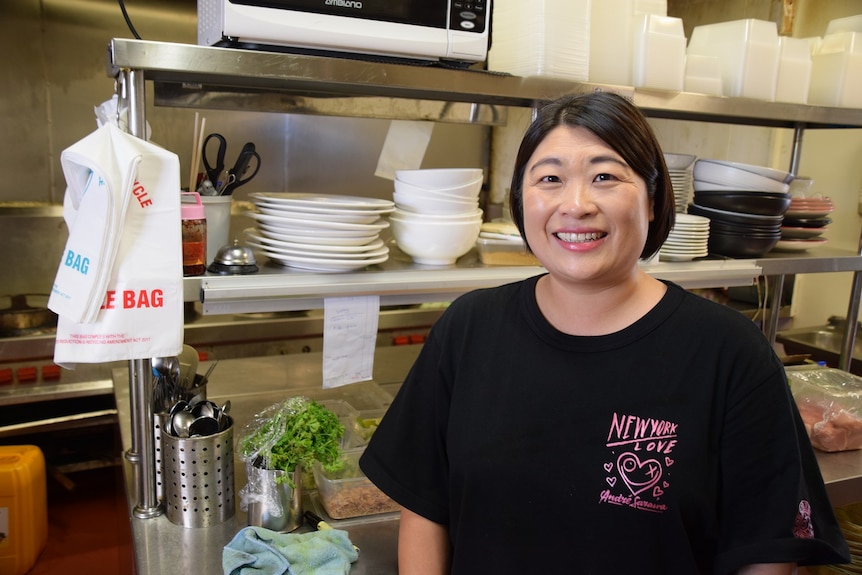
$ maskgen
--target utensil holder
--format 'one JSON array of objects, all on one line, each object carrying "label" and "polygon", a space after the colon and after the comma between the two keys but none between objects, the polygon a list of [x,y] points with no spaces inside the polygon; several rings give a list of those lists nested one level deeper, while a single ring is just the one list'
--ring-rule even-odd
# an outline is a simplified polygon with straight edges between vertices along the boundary
[{"label": "utensil holder", "polygon": [[227,428],[217,434],[185,438],[179,438],[167,433],[162,433],[162,450],[164,494],[167,518],[173,523],[189,528],[206,527],[221,523],[232,517],[235,512],[233,430],[233,420],[227,415],[229,419]]},{"label": "utensil holder", "polygon": [[253,486],[253,496],[248,505],[248,525],[262,527],[279,532],[290,532],[296,530],[302,523],[303,518],[302,503],[302,470],[298,467],[292,472],[291,479],[296,487],[292,488],[287,481],[276,482],[276,479],[285,476],[285,471],[264,469],[249,463],[246,467],[250,487]]},{"label": "utensil holder", "polygon": [[169,424],[170,418],[168,412],[158,412],[153,414],[155,465],[155,489],[157,501],[164,502],[164,462],[163,453],[164,451],[163,436],[170,435]]}]

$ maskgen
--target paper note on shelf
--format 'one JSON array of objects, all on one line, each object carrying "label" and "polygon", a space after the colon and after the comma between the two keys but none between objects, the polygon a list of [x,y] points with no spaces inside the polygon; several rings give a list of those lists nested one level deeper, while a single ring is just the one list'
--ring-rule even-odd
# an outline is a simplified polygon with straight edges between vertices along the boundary
[{"label": "paper note on shelf", "polygon": [[359,297],[327,298],[324,303],[324,334],[322,375],[324,388],[331,388],[372,379],[373,366],[379,315],[379,296],[363,296]]},{"label": "paper note on shelf", "polygon": [[394,181],[396,170],[420,168],[433,131],[434,123],[429,121],[415,121],[393,120],[390,125],[378,162],[375,172],[376,176]]}]

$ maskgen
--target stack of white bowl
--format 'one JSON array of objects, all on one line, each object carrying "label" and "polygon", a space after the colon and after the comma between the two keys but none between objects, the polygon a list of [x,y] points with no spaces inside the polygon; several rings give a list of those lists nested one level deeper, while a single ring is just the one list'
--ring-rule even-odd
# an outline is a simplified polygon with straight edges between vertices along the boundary
[{"label": "stack of white bowl", "polygon": [[397,246],[417,263],[425,265],[450,265],[470,250],[476,241],[481,228],[483,213],[479,206],[479,195],[483,180],[482,169],[462,168],[447,169],[396,170],[393,198],[396,210],[389,216],[392,226],[391,230]]},{"label": "stack of white bowl", "polygon": [[697,157],[690,154],[668,153],[664,153],[664,157],[668,170],[674,194],[676,210],[679,213],[685,213],[687,204],[691,201],[693,179],[692,168]]}]

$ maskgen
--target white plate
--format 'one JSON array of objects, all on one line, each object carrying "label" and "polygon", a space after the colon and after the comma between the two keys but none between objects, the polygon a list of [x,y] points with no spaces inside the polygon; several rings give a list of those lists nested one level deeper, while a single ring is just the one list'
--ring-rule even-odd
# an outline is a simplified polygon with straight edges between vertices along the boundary
[{"label": "white plate", "polygon": [[708,243],[706,240],[685,242],[676,241],[672,239],[668,239],[662,244],[662,249],[680,250],[697,251],[701,251],[707,247]]},{"label": "white plate", "polygon": [[263,206],[272,209],[278,209],[288,212],[317,213],[324,214],[330,214],[334,213],[339,214],[358,214],[369,215],[373,214],[384,215],[394,211],[394,201],[391,206],[384,206],[373,208],[363,209],[322,204],[317,205],[313,204],[308,205],[291,203],[287,204],[281,202],[264,199],[258,199],[253,202],[255,206]]},{"label": "white plate", "polygon": [[681,262],[690,261],[697,257],[705,257],[708,253],[703,253],[702,255],[686,254],[682,254],[682,255],[665,252],[660,250],[659,255],[659,261],[676,262]]},{"label": "white plate", "polygon": [[672,229],[668,237],[670,238],[693,239],[707,239],[709,235],[709,229],[698,230]]},{"label": "white plate", "polygon": [[675,221],[675,227],[685,227],[708,228],[710,223],[710,219],[706,217],[692,214],[683,213],[679,214],[676,214]]},{"label": "white plate", "polygon": [[308,251],[336,253],[355,253],[372,252],[380,249],[385,245],[382,239],[376,236],[373,240],[365,244],[345,245],[347,244],[319,244],[304,242],[286,241],[275,238],[268,237],[264,234],[258,235],[254,229],[247,229],[243,231],[248,239],[257,243],[276,248],[300,251]]},{"label": "white plate", "polygon": [[348,231],[363,232],[378,231],[388,228],[390,224],[387,220],[380,219],[374,223],[366,224],[348,223],[319,220],[308,220],[283,216],[277,216],[248,211],[247,215],[257,221],[280,227],[290,228],[294,230],[313,229],[315,230],[326,229],[338,231]]},{"label": "white plate", "polygon": [[676,246],[663,244],[660,251],[679,255],[684,254],[696,254],[705,255],[708,250],[707,246]]},{"label": "white plate", "polygon": [[302,257],[319,259],[324,261],[339,260],[349,261],[360,260],[368,260],[387,255],[389,252],[389,248],[385,246],[379,249],[373,251],[356,253],[350,252],[323,252],[315,250],[310,250],[285,248],[251,240],[247,240],[247,244],[253,248],[262,251],[268,251],[283,257]]},{"label": "white plate", "polygon": [[287,206],[292,205],[309,207],[350,208],[360,210],[378,210],[382,209],[389,210],[394,209],[394,203],[390,200],[331,194],[287,193],[273,193],[255,192],[248,195],[253,201],[262,200]]},{"label": "white plate", "polygon": [[333,232],[329,230],[320,230],[316,232],[305,230],[293,231],[289,229],[266,226],[258,223],[258,230],[261,235],[268,238],[283,241],[304,244],[336,246],[362,246],[374,241],[379,238],[379,233],[375,232],[370,233],[348,232]]},{"label": "white plate", "polygon": [[814,239],[780,239],[772,250],[773,251],[786,252],[803,252],[813,247],[821,246],[828,242],[828,240],[824,238],[816,238]]},{"label": "white plate", "polygon": [[372,213],[349,211],[323,211],[319,213],[312,211],[288,210],[278,207],[272,207],[268,205],[260,204],[256,204],[257,209],[263,214],[275,216],[297,218],[305,220],[330,221],[347,223],[368,224],[374,223],[380,218],[380,214],[376,213]]},{"label": "white plate", "polygon": [[262,254],[279,264],[293,268],[309,271],[330,272],[341,272],[358,270],[370,265],[382,263],[388,259],[388,255],[368,259],[356,260],[351,260],[325,259],[310,257],[291,256],[282,254],[268,250],[259,250]]}]

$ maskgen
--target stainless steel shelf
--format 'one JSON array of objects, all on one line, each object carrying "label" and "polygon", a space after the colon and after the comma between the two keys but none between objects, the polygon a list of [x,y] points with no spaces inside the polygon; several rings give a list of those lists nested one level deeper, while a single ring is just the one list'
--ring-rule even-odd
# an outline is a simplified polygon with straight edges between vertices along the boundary
[{"label": "stainless steel shelf", "polygon": [[763,270],[763,275],[771,276],[780,275],[816,273],[843,272],[855,272],[862,271],[862,258],[858,253],[848,250],[823,247],[800,253],[793,253],[771,252],[764,257],[757,259],[757,263]]},{"label": "stainless steel shelf", "polygon": [[[414,265],[394,247],[389,261],[372,269],[346,273],[310,273],[265,263],[257,274],[241,276],[224,276],[212,275],[184,278],[185,301],[202,301],[204,314],[244,313],[322,309],[326,298],[375,295],[380,297],[380,305],[401,305],[448,301],[470,290],[496,286],[521,280],[544,272],[544,268],[529,266],[487,266],[479,263],[476,253],[471,251],[454,266],[435,267]],[[645,271],[656,277],[669,280],[688,288],[751,285],[763,271],[756,260],[717,259],[692,262],[643,264]]]},{"label": "stainless steel shelf", "polygon": [[[453,69],[440,66],[382,62],[356,59],[113,38],[108,47],[108,74],[115,77],[121,69],[142,71],[147,79],[155,83],[157,105],[219,108],[376,117],[403,117],[494,124],[505,123],[505,106],[529,107],[567,93],[588,92],[599,88],[610,89],[627,95],[650,116],[660,118],[792,128],[862,128],[862,110],[790,104],[737,98],[716,97],[692,93],[634,89],[630,87],[602,85],[541,77],[522,77],[471,69]],[[448,106],[432,105],[428,102],[444,102]]]},{"label": "stainless steel shelf", "polygon": [[[202,301],[204,314],[245,313],[321,309],[327,297],[379,295],[382,305],[401,305],[448,301],[468,291],[518,281],[543,272],[544,268],[528,266],[487,266],[480,264],[472,251],[455,266],[433,267],[411,265],[396,255],[389,261],[374,269],[345,273],[310,273],[265,263],[258,274],[243,276],[224,276],[212,275],[184,278],[184,292],[186,301]],[[754,259],[706,259],[688,262],[659,262],[641,265],[652,276],[674,282],[685,288],[727,287],[752,285],[759,276],[856,271],[862,271],[862,258],[850,251],[824,248],[796,254],[774,254]]]}]

